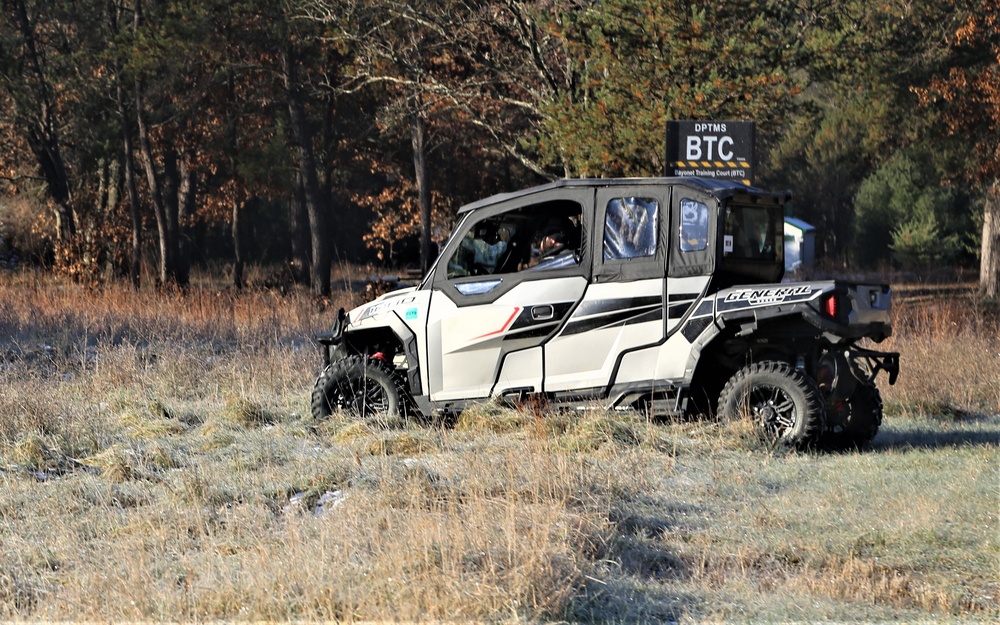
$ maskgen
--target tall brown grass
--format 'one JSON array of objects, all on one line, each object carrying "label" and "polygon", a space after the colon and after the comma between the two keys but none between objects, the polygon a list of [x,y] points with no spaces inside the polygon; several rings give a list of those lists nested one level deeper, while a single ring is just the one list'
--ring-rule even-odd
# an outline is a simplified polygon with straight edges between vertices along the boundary
[{"label": "tall brown grass", "polygon": [[971,286],[956,285],[947,287],[902,287],[898,289],[893,322],[895,336],[884,344],[885,348],[903,353],[902,373],[895,387],[884,386],[884,394],[889,403],[889,414],[919,415],[932,414],[939,416],[990,415],[1000,413],[1000,312],[995,303],[981,300]]},{"label": "tall brown grass", "polygon": [[657,423],[640,414],[591,410],[560,414],[534,404],[515,409],[487,403],[469,410],[450,428],[381,420],[355,422],[339,414],[317,424],[308,413],[308,393],[320,358],[309,337],[332,321],[331,309],[359,301],[347,291],[321,303],[304,294],[251,290],[239,295],[201,283],[184,293],[81,288],[30,273],[0,275],[0,618],[39,620],[381,620],[649,622],[653,621],[988,620],[1000,618],[1000,540],[997,533],[999,412],[997,324],[989,308],[970,298],[903,298],[896,310],[896,335],[882,347],[901,351],[904,368],[896,387],[883,387],[890,415],[872,451],[808,455],[764,446],[733,424],[704,421]]}]

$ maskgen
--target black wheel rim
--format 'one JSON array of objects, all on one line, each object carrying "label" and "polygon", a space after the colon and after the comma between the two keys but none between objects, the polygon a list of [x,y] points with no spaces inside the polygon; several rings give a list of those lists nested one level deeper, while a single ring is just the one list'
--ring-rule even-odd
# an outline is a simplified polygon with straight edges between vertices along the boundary
[{"label": "black wheel rim", "polygon": [[337,390],[334,404],[344,410],[364,418],[387,412],[390,406],[389,396],[380,382],[363,374],[360,378],[345,380]]},{"label": "black wheel rim", "polygon": [[777,439],[783,436],[795,426],[796,420],[796,412],[794,400],[787,392],[778,386],[768,385],[756,385],[749,391],[748,402],[751,414],[755,422],[759,424],[763,431],[769,438]]}]

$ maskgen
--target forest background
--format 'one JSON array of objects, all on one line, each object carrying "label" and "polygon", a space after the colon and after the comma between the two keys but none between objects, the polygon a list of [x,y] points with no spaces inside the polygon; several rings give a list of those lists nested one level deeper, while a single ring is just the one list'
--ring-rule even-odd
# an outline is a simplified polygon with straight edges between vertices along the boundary
[{"label": "forest background", "polygon": [[0,0],[0,262],[33,264],[90,284],[119,280],[186,286],[193,266],[206,266],[242,289],[248,263],[275,268],[268,281],[306,284],[319,297],[330,294],[331,266],[339,261],[429,266],[435,245],[448,235],[455,209],[470,200],[559,178],[661,175],[667,120],[755,120],[759,187],[794,190],[793,213],[818,227],[817,256],[836,269],[980,267],[981,290],[993,298],[1000,294],[1000,8],[999,0],[786,0],[689,2],[670,0],[285,0],[270,2],[247,0]]}]

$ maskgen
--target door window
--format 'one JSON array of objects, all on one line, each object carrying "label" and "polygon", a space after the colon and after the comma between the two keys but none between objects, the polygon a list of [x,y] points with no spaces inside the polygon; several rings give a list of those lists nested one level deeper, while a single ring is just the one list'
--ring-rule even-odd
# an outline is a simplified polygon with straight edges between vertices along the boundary
[{"label": "door window", "polygon": [[606,206],[603,248],[603,259],[608,260],[650,257],[655,254],[657,245],[657,231],[659,204],[656,199],[637,197],[622,197],[611,199]]},{"label": "door window", "polygon": [[685,198],[680,201],[681,218],[680,233],[680,248],[682,252],[693,252],[705,250],[708,246],[709,224],[709,210],[707,205],[696,200]]},{"label": "door window", "polygon": [[582,207],[577,203],[570,201],[554,201],[519,208],[484,218],[472,224],[453,251],[447,262],[447,278],[451,279],[469,276],[486,276],[572,267],[579,265],[581,254]]},{"label": "door window", "polygon": [[715,268],[715,257],[718,247],[724,247],[724,242],[717,247],[718,231],[718,201],[709,195],[677,184],[674,188],[674,196],[671,202],[671,240],[668,268],[668,277],[708,276],[712,274]]}]

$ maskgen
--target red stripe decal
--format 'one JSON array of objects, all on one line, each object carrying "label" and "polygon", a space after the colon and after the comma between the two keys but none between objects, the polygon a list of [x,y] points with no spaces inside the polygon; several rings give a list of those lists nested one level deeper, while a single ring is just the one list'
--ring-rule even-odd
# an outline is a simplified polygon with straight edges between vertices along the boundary
[{"label": "red stripe decal", "polygon": [[505,332],[509,327],[517,316],[521,311],[523,307],[517,307],[511,315],[506,321],[501,328],[492,332],[481,335],[473,338],[472,340],[475,340],[492,336]]}]

